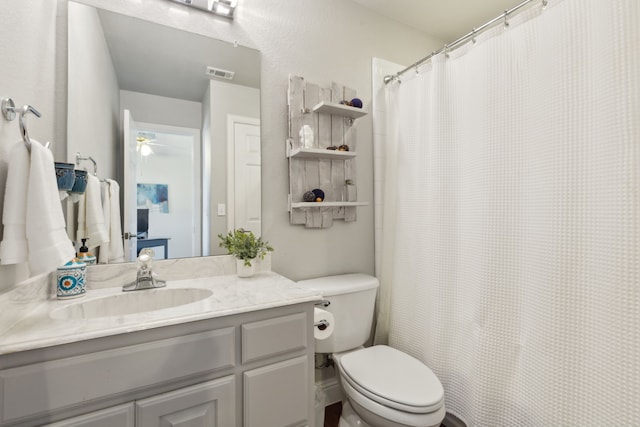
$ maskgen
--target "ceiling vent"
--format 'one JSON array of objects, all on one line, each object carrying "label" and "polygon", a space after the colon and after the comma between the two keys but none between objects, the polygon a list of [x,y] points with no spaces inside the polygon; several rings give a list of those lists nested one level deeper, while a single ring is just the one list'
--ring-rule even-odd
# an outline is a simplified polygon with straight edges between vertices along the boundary
[{"label": "ceiling vent", "polygon": [[206,74],[211,77],[219,78],[223,79],[232,80],[236,72],[221,69],[208,66],[206,69]]}]

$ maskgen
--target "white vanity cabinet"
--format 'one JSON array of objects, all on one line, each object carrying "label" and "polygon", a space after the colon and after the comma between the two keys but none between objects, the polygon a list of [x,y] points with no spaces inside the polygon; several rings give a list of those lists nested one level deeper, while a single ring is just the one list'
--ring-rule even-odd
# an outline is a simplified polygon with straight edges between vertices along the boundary
[{"label": "white vanity cabinet", "polygon": [[109,427],[201,426],[206,427],[252,427],[313,426],[313,302],[309,302],[220,317],[0,356],[0,426]]},{"label": "white vanity cabinet", "polygon": [[203,427],[220,427],[236,425],[235,408],[235,380],[233,376],[228,376],[223,378],[170,392],[136,402],[136,427],[179,427],[185,425]]},{"label": "white vanity cabinet", "polygon": [[114,407],[101,410],[75,417],[51,424],[45,425],[48,427],[105,427],[109,426],[128,427],[134,427],[135,419],[135,412],[133,402],[128,404],[120,405]]}]

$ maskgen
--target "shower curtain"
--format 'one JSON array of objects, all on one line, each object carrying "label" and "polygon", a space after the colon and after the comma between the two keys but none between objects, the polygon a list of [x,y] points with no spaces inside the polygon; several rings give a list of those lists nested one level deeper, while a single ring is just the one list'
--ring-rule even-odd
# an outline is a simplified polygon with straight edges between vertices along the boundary
[{"label": "shower curtain", "polygon": [[640,426],[640,3],[636,0],[550,0],[547,6],[535,5],[458,49],[402,76],[402,83],[388,84],[388,130],[385,173],[381,283],[377,338],[420,359],[433,369],[444,385],[446,409],[470,426]]}]

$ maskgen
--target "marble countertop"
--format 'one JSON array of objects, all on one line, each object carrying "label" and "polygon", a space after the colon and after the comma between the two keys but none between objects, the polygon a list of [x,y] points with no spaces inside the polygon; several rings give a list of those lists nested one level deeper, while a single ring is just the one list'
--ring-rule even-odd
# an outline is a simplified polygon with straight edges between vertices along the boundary
[{"label": "marble countertop", "polygon": [[321,295],[307,288],[300,287],[294,282],[276,273],[270,272],[261,272],[250,278],[240,278],[235,275],[225,275],[192,279],[167,281],[167,288],[129,292],[144,296],[144,292],[161,292],[165,289],[194,288],[207,289],[212,292],[211,296],[202,300],[169,308],[116,316],[61,319],[52,314],[69,306],[116,295],[124,295],[120,287],[112,287],[96,289],[89,289],[86,295],[80,298],[68,300],[59,300],[54,297],[40,303],[9,329],[0,334],[0,355],[131,332],[259,310],[319,300]]}]

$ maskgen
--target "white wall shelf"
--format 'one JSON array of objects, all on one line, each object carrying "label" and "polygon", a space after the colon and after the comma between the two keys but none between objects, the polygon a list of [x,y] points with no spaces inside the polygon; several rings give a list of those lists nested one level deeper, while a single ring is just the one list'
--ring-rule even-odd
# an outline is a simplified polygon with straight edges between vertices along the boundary
[{"label": "white wall shelf", "polygon": [[[335,82],[329,87],[323,87],[306,81],[301,77],[289,76],[288,98],[289,122],[289,137],[286,141],[286,155],[289,165],[289,190],[287,206],[291,225],[303,225],[307,228],[331,228],[335,219],[350,222],[356,221],[358,207],[366,206],[370,203],[357,200],[357,188],[356,159],[357,155],[355,119],[362,117],[368,113],[360,108],[340,104],[341,100],[352,99],[357,95],[355,90]],[[301,130],[307,125],[313,132],[313,148],[305,148],[300,136]],[[323,202],[303,202],[305,194],[314,189],[322,190],[325,195]],[[326,150],[328,146],[338,147],[345,144],[350,151]]]},{"label": "white wall shelf", "polygon": [[313,148],[294,148],[288,150],[287,157],[291,158],[324,159],[328,159],[341,160],[353,158],[356,156],[356,152],[350,151],[329,150],[325,149]]},{"label": "white wall shelf", "polygon": [[324,101],[319,103],[313,107],[312,111],[318,113],[326,113],[328,114],[346,117],[352,119],[356,119],[364,116],[368,114],[368,112],[360,108],[353,107],[342,104],[331,102]]},{"label": "white wall shelf", "polygon": [[328,202],[299,202],[291,203],[290,207],[291,209],[308,208],[321,208],[344,207],[350,207],[365,206],[369,205],[369,202],[341,202],[343,201],[335,202]]}]

